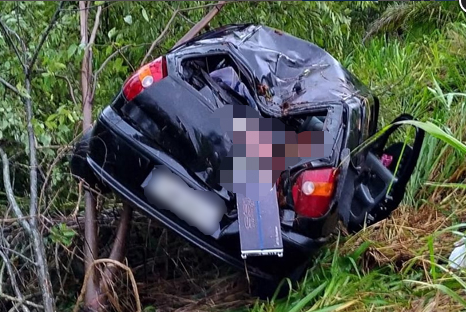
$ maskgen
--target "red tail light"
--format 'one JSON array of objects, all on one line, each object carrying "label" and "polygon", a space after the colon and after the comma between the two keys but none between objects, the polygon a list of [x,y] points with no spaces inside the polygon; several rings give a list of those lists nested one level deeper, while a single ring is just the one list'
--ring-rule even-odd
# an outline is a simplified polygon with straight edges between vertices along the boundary
[{"label": "red tail light", "polygon": [[123,93],[127,100],[130,101],[143,91],[146,88],[150,87],[154,83],[162,79],[167,76],[166,61],[164,57],[160,57],[155,60],[143,66],[126,81],[123,87]]},{"label": "red tail light", "polygon": [[307,170],[300,174],[292,188],[292,193],[296,214],[312,218],[318,218],[323,216],[328,212],[334,191],[337,172],[334,168],[327,168],[323,169]]}]

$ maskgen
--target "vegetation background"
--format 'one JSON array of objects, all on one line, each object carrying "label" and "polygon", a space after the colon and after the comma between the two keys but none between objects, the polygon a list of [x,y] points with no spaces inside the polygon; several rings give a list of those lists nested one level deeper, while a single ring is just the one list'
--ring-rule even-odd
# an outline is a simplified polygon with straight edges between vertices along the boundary
[{"label": "vegetation background", "polygon": [[[196,310],[315,311],[466,311],[466,283],[463,272],[451,272],[447,266],[447,258],[465,225],[466,209],[466,167],[464,151],[452,148],[440,138],[427,135],[417,170],[411,181],[404,204],[391,218],[352,237],[339,239],[320,254],[299,288],[284,299],[261,302],[248,296],[247,278],[203,252],[189,245],[172,233],[137,214],[133,220],[127,263],[136,278],[139,297],[146,311]],[[233,23],[249,22],[265,24],[313,42],[326,49],[373,90],[381,99],[381,127],[405,111],[423,121],[430,121],[461,142],[466,141],[466,17],[456,1],[398,2],[352,2],[229,2],[211,23],[210,27]],[[80,292],[83,278],[82,251],[82,209],[81,191],[71,176],[68,163],[72,145],[81,132],[82,113],[80,85],[81,65],[85,46],[80,43],[79,9],[76,1],[70,1],[62,8],[60,16],[39,54],[31,83],[39,175],[41,230],[47,251],[47,258],[59,311],[71,311]],[[92,47],[95,84],[94,117],[110,102],[130,73],[139,67],[152,42],[161,34],[176,9],[202,6],[210,2],[151,2],[94,1],[89,14],[94,17],[98,6],[102,7],[101,23]],[[0,106],[0,144],[9,157],[10,171],[17,202],[26,207],[29,199],[28,155],[25,108],[21,100],[4,82],[22,92],[26,89],[23,70],[15,53],[6,42],[19,36],[28,50],[33,51],[57,7],[54,1],[6,2],[0,2],[0,19],[12,32],[0,34]],[[205,7],[178,14],[152,53],[153,58],[164,53],[207,12]],[[28,254],[29,245],[17,238],[8,248],[19,286],[31,301],[39,299],[35,282],[20,254]],[[118,200],[106,198],[99,202],[101,256],[108,254],[118,216]],[[127,275],[123,272],[112,290],[120,311],[134,311],[134,298]],[[3,190],[0,186],[1,235],[9,240],[20,237]],[[5,294],[11,293],[10,281],[5,272],[5,264],[0,258],[0,311],[7,311],[14,306]]]}]

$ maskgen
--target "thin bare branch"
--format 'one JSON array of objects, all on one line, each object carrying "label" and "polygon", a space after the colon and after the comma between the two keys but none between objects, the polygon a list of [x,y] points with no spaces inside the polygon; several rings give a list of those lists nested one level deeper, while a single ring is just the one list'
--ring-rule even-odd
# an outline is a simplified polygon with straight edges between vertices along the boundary
[{"label": "thin bare branch", "polygon": [[161,34],[154,41],[146,54],[141,62],[141,66],[144,65],[153,50],[161,41],[166,35],[172,23],[177,15],[182,12],[192,11],[193,10],[211,7],[216,7],[210,11],[201,21],[197,23],[177,42],[175,46],[179,45],[180,43],[190,39],[209,23],[211,20],[220,10],[226,3],[225,1],[220,1],[214,4],[209,4],[198,6],[181,9],[174,9],[171,17]]},{"label": "thin bare branch", "polygon": [[[30,214],[31,218],[35,218],[37,214],[37,164],[35,142],[35,136],[34,129],[32,124],[33,114],[32,101],[30,97],[31,91],[31,84],[29,78],[26,78],[26,84],[25,86],[28,97],[25,99],[27,126],[28,137],[29,153],[30,179]],[[37,223],[31,220],[31,224],[32,222]]]},{"label": "thin bare branch", "polygon": [[102,6],[99,6],[97,10],[97,11],[96,15],[92,32],[88,43],[88,47],[86,48],[90,49],[94,42],[100,22],[100,17],[102,10]]},{"label": "thin bare branch", "polygon": [[16,298],[22,303],[21,305],[23,312],[30,312],[30,311],[24,303],[25,301],[24,297],[19,288],[16,279],[16,277],[10,262],[6,255],[0,250],[0,256],[5,264],[7,269],[7,271],[10,277],[11,285],[15,293]]},{"label": "thin bare branch", "polygon": [[75,105],[78,105],[78,103],[75,98],[74,94],[74,90],[72,85],[71,82],[68,77],[61,75],[55,74],[55,77],[60,78],[66,81],[69,87],[69,91],[73,102]]},{"label": "thin bare branch", "polygon": [[[32,264],[35,264],[35,262],[29,258],[25,256],[21,253],[7,247],[3,246],[4,247],[0,247],[0,248],[5,250],[19,257]],[[2,239],[6,240],[5,238]]]},{"label": "thin bare branch", "polygon": [[[92,77],[92,53],[91,46],[95,38],[100,20],[100,16],[102,8],[99,6],[97,11],[93,29],[89,38],[88,29],[88,21],[90,2],[86,1],[79,1],[80,15],[80,24],[81,44],[85,45],[84,54],[81,67],[81,90],[82,94],[83,128],[83,133],[87,131],[91,126],[92,122],[92,109],[93,91],[90,84]],[[91,307],[95,302],[95,300],[98,296],[98,284],[93,263],[98,252],[97,247],[97,216],[96,201],[94,196],[90,191],[86,191],[84,196],[85,200],[85,238],[84,240],[85,268],[88,272],[88,279],[84,281],[84,286],[87,290],[85,293],[85,307]]]},{"label": "thin bare branch", "polygon": [[9,161],[7,155],[4,150],[0,146],[0,155],[2,160],[3,168],[3,180],[6,194],[9,205],[12,207],[13,211],[18,219],[18,221],[29,235],[31,231],[29,224],[26,220],[19,206],[16,201],[11,183],[9,164]]},{"label": "thin bare branch", "polygon": [[166,25],[162,32],[156,39],[152,44],[143,59],[141,63],[141,67],[145,63],[147,59],[151,54],[153,50],[160,42],[165,36],[167,33],[172,23],[177,15],[179,11],[180,10],[175,10],[172,14],[171,18],[170,19]]},{"label": "thin bare branch", "polygon": [[[87,83],[86,90],[87,90],[85,99],[83,96],[83,103],[84,107],[83,110],[92,110],[92,103],[95,91],[96,83],[92,74],[92,70],[91,65],[92,61],[92,46],[94,43],[97,32],[100,22],[100,16],[102,12],[102,6],[99,6],[97,10],[96,16],[95,18],[93,28],[89,40],[86,45],[84,57],[87,58],[87,62],[88,70],[86,75]],[[91,84],[94,86],[90,90],[90,82],[91,78],[94,82]],[[87,121],[88,118],[85,117],[86,123],[90,123],[90,120]],[[88,116],[89,114],[84,113],[85,116]]]},{"label": "thin bare branch", "polygon": [[90,305],[97,296],[98,284],[95,275],[95,271],[92,265],[93,261],[97,257],[98,253],[97,246],[97,215],[96,202],[95,198],[91,192],[86,191],[84,196],[85,198],[85,247],[84,245],[85,253],[85,266],[86,270],[91,270],[91,278],[85,282],[87,289],[85,303],[86,301],[86,305]]},{"label": "thin bare branch", "polygon": [[[191,39],[196,35],[204,28],[208,25],[208,24],[218,13],[227,2],[225,1],[220,1],[216,4],[215,4],[213,9],[184,35],[175,45],[175,47],[178,46]],[[189,9],[193,9],[195,8],[191,8]]]},{"label": "thin bare branch", "polygon": [[[212,7],[216,7],[219,9],[226,3],[228,3],[225,1],[220,1],[216,3],[213,3],[202,5],[191,7],[190,7],[179,9],[180,12],[185,12],[200,9]],[[236,1],[234,2],[239,2],[237,1]]]},{"label": "thin bare branch", "polygon": [[[85,49],[82,63],[81,76],[83,107],[83,133],[91,127],[92,119],[92,111],[93,91],[90,84],[92,77],[92,46],[96,36],[100,21],[100,15],[102,11],[102,6],[98,7],[91,34],[88,37],[88,13],[89,3],[83,1],[79,1],[80,8],[85,10],[80,11],[81,33],[81,43],[85,44]],[[86,307],[91,307],[97,297],[98,283],[96,279],[95,271],[92,264],[97,254],[97,215],[96,202],[95,198],[91,192],[85,191],[85,267],[89,272],[89,279],[84,282],[87,289],[85,300]]]},{"label": "thin bare branch", "polygon": [[[89,81],[90,61],[89,55],[89,51],[86,47],[84,54],[81,69],[81,84],[82,98],[83,114],[84,110],[88,96]],[[81,11],[79,12],[80,16],[80,26],[81,40],[81,44],[87,47],[88,41],[88,12],[86,8],[88,7],[88,3],[85,1],[80,1],[79,4]],[[84,133],[90,125],[90,121],[84,113],[83,128]]]},{"label": "thin bare branch", "polygon": [[[84,43],[86,46],[83,59],[81,74],[81,79],[83,99],[83,132],[90,128],[91,124],[92,112],[93,90],[92,91],[90,83],[92,76],[92,48],[100,22],[100,16],[103,8],[100,6],[96,14],[92,31],[90,37],[88,37],[87,30],[87,25],[88,11],[80,11],[81,19],[81,43]],[[86,5],[85,1],[80,1],[80,8],[85,8]]]},{"label": "thin bare branch", "polygon": [[[98,8],[100,6],[102,6],[102,4],[97,4],[99,5],[92,5],[94,6],[88,5],[88,6],[84,8],[68,9],[70,8],[64,9],[62,9],[62,11],[69,12],[80,12]],[[114,5],[120,3],[117,1],[110,2],[112,3],[107,2],[105,7],[102,9],[107,10]]]},{"label": "thin bare branch", "polygon": [[102,72],[105,67],[114,57],[120,53],[124,52],[127,49],[131,47],[135,47],[147,45],[149,44],[140,44],[136,45],[132,44],[129,44],[119,48],[115,51],[109,56],[107,58],[95,72],[94,75],[94,81],[97,81],[98,75]]},{"label": "thin bare branch", "polygon": [[38,200],[38,192],[37,170],[38,166],[36,154],[36,140],[34,130],[32,123],[33,117],[33,105],[31,97],[31,77],[32,69],[42,46],[56,21],[61,7],[63,6],[63,2],[61,2],[52,19],[49,25],[43,34],[29,65],[29,69],[26,69],[25,89],[26,93],[24,99],[26,114],[29,153],[30,179],[30,205],[29,212],[31,219],[29,220],[30,230],[30,238],[32,242],[37,270],[38,282],[42,295],[44,310],[45,312],[55,312],[55,305],[52,287],[48,267],[46,261],[46,254],[43,242],[37,224]]},{"label": "thin bare branch", "polygon": [[88,40],[88,32],[87,28],[88,24],[87,25],[88,17],[88,11],[89,3],[86,3],[86,1],[80,1],[79,4],[80,12],[79,10],[80,18],[80,28],[81,40],[81,44],[87,44]]},{"label": "thin bare branch", "polygon": [[[130,222],[132,218],[132,212],[133,210],[130,204],[124,203],[123,206],[123,210],[121,214],[120,222],[118,227],[115,239],[109,258],[117,261],[122,262],[124,257],[124,253],[126,249],[126,242],[129,230],[130,230]],[[110,279],[114,273],[111,268],[107,267],[104,272],[104,276]]]},{"label": "thin bare branch", "polygon": [[26,48],[24,43],[21,39],[16,32],[15,32],[5,25],[1,19],[0,20],[0,27],[4,33],[5,36],[9,42],[10,47],[12,48],[16,55],[22,67],[23,71],[27,70],[26,69],[26,66],[23,61],[23,59],[16,46],[13,42],[10,36],[10,32],[11,34],[12,32],[21,44],[23,49],[24,54],[26,50]]},{"label": "thin bare branch", "polygon": [[136,281],[132,272],[130,268],[120,262],[110,259],[100,259],[94,261],[89,269],[87,269],[82,289],[74,308],[73,312],[79,311],[79,303],[83,300],[84,294],[88,292],[86,289],[87,281],[92,277],[91,275],[94,270],[94,268],[97,264],[101,264],[106,263],[120,268],[126,271],[130,279],[133,288],[133,292],[136,302],[136,312],[142,311]]},{"label": "thin bare branch", "polygon": [[42,35],[38,45],[29,63],[29,69],[27,75],[29,75],[33,68],[41,49],[44,43],[50,32],[53,28],[55,24],[55,23],[58,19],[61,10],[65,2],[66,1],[61,1],[58,6],[51,20]]},{"label": "thin bare branch", "polygon": [[45,191],[48,185],[49,180],[52,174],[53,170],[59,161],[64,157],[65,157],[67,152],[73,148],[69,146],[64,145],[66,146],[61,147],[59,151],[57,151],[57,155],[51,163],[46,173],[39,197],[38,203],[41,204],[45,195]]},{"label": "thin bare branch", "polygon": [[122,52],[118,50],[118,52],[120,55],[130,67],[133,73],[135,70],[135,69],[133,65]]},{"label": "thin bare branch", "polygon": [[[127,45],[118,49],[109,56],[101,65],[94,74],[94,86],[95,86],[96,84],[98,76],[108,63],[109,62],[117,55],[133,45]],[[94,92],[95,91],[95,87],[94,88]]]},{"label": "thin bare branch", "polygon": [[18,89],[12,85],[2,78],[0,76],[0,83],[2,83],[5,87],[9,89],[21,97],[22,96]]},{"label": "thin bare branch", "polygon": [[181,12],[177,13],[186,21],[192,25],[194,26],[195,24],[195,22],[190,19],[185,15]]},{"label": "thin bare branch", "polygon": [[119,48],[115,51],[109,56],[108,56],[98,69],[94,72],[93,83],[93,94],[95,94],[96,86],[97,88],[98,77],[103,70],[114,57],[119,54],[121,55],[125,50],[131,47],[136,47],[149,45],[151,43],[145,43],[143,44],[138,44],[136,45],[132,44],[126,45],[120,48]]},{"label": "thin bare branch", "polygon": [[[38,309],[43,309],[43,306],[30,301],[25,299],[23,300],[18,299],[17,297],[13,297],[2,293],[0,293],[0,297],[2,297],[7,300],[14,302],[16,302],[15,307],[17,308],[21,305],[25,304]],[[12,311],[16,311],[15,309]]]},{"label": "thin bare branch", "polygon": [[79,211],[82,195],[82,187],[83,183],[81,180],[78,185],[78,199],[75,210],[73,212],[71,215],[75,219]]},{"label": "thin bare branch", "polygon": [[33,110],[31,96],[31,84],[29,76],[26,75],[25,85],[27,98],[26,96],[24,100],[26,108],[27,126],[29,153],[30,179],[30,207],[29,212],[31,219],[29,220],[30,232],[30,237],[32,241],[36,264],[38,271],[38,282],[41,290],[45,312],[55,312],[55,306],[51,282],[47,264],[45,258],[45,250],[42,239],[38,229],[37,222],[38,193],[37,192],[38,185],[37,180],[37,164],[34,129],[32,124],[33,114]]}]

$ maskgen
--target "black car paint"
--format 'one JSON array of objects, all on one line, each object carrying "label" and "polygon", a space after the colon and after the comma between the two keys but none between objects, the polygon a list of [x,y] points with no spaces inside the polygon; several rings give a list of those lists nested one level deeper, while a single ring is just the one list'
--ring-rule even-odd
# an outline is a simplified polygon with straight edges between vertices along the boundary
[{"label": "black car paint", "polygon": [[[112,108],[108,107],[102,113],[96,126],[93,130],[93,135],[90,141],[89,153],[87,161],[92,169],[105,185],[109,186],[123,198],[137,207],[150,216],[156,219],[185,238],[192,243],[225,261],[239,268],[244,268],[244,261],[240,258],[238,229],[236,220],[223,227],[220,237],[216,238],[207,236],[175,217],[172,213],[162,209],[155,209],[147,202],[140,186],[153,167],[157,165],[164,165],[180,176],[192,187],[196,189],[203,189],[177,162],[150,142],[140,133],[121,119]],[[262,267],[256,268],[256,263],[261,261],[253,258],[248,261],[248,271],[251,275],[269,279],[273,279],[283,274],[283,272],[273,272],[277,268],[283,268],[283,264],[292,269],[307,259],[295,256],[311,253],[321,246],[326,240],[312,240],[291,231],[283,230],[283,237],[284,243],[288,248],[290,257],[279,258],[271,257],[266,261],[270,268],[270,272]],[[137,168],[131,168],[134,170],[120,170],[129,164],[137,164]],[[229,219],[229,215],[224,218]]]},{"label": "black car paint", "polygon": [[[227,202],[233,202],[234,195],[217,185],[212,177],[228,147],[218,126],[203,123],[205,116],[211,113],[212,104],[183,79],[181,62],[187,58],[212,53],[224,53],[231,56],[246,76],[262,116],[278,118],[294,118],[307,113],[328,111],[323,130],[330,133],[335,143],[331,154],[324,158],[306,159],[284,172],[283,176],[285,188],[289,188],[296,173],[309,168],[331,166],[340,168],[339,178],[331,209],[327,215],[317,220],[297,217],[292,210],[291,193],[285,194],[288,207],[280,212],[285,250],[284,258],[271,257],[247,259],[248,273],[269,280],[277,280],[284,276],[290,276],[310,260],[310,256],[329,239],[339,219],[356,228],[362,222],[351,213],[353,198],[348,196],[356,193],[355,181],[371,150],[367,149],[350,159],[350,152],[376,132],[379,107],[378,101],[360,82],[325,51],[310,43],[264,26],[238,25],[210,32],[172,50],[166,55],[168,76],[145,90],[129,103],[120,92],[112,104],[103,111],[94,127],[84,154],[86,161],[84,165],[81,157],[74,157],[72,165],[79,176],[87,164],[102,183],[150,216],[158,220],[197,246],[239,268],[244,268],[245,264],[240,257],[238,228],[234,206],[224,217],[221,223],[221,232],[214,237],[207,236],[177,218],[167,210],[155,208],[148,204],[140,186],[154,166],[164,165],[178,175],[191,187],[215,192]],[[277,73],[296,75],[297,70],[314,64],[318,68],[295,80],[290,79],[278,87]],[[256,93],[257,85],[265,83],[276,92],[270,100]],[[384,206],[384,212],[389,212],[398,206],[398,196],[389,207]],[[405,184],[396,189],[403,198]],[[417,154],[423,138],[417,138]],[[294,69],[289,72],[282,70],[285,65]],[[294,92],[298,81],[300,92]],[[276,59],[275,67],[268,66]],[[95,187],[99,181],[91,181]],[[291,45],[295,50],[289,51]]]}]

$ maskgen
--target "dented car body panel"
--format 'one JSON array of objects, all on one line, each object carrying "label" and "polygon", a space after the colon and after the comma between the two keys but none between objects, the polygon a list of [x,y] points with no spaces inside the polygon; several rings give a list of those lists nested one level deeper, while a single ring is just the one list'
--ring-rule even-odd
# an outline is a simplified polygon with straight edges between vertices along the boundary
[{"label": "dented car body panel", "polygon": [[[167,76],[146,88],[129,102],[121,91],[109,106],[103,110],[92,130],[85,135],[77,147],[72,162],[72,173],[82,178],[93,188],[114,191],[127,201],[199,247],[239,268],[246,268],[240,254],[238,212],[235,206],[235,194],[221,185],[218,178],[221,165],[234,144],[222,128],[211,116],[220,108],[230,105],[248,106],[257,112],[257,118],[277,118],[289,129],[297,133],[308,131],[322,131],[331,142],[330,146],[317,156],[303,157],[293,165],[283,169],[277,182],[277,197],[280,209],[280,223],[284,249],[284,258],[270,257],[247,258],[246,264],[249,274],[270,280],[293,276],[309,262],[312,254],[336,233],[340,219],[349,228],[356,230],[365,225],[368,215],[375,222],[384,218],[397,207],[403,197],[406,184],[416,164],[423,138],[423,131],[418,128],[415,142],[405,162],[403,153],[400,157],[406,165],[396,174],[378,161],[385,151],[386,135],[375,141],[359,153],[352,155],[352,151],[376,132],[379,110],[378,100],[362,83],[327,52],[313,44],[279,31],[264,26],[248,25],[231,25],[203,34],[168,52],[165,56]],[[156,207],[148,201],[141,186],[153,168],[158,166],[164,166],[177,175],[191,188],[215,193],[225,202],[227,209],[220,222],[220,230],[209,236],[183,221],[170,211]],[[336,168],[338,176],[328,210],[323,216],[316,218],[304,217],[295,213],[292,188],[298,176],[307,170],[317,168]],[[236,71],[249,97],[242,97],[209,76],[212,71],[226,65]],[[395,196],[386,193],[388,184],[396,192]],[[313,129],[310,121],[317,121],[318,127]],[[369,181],[366,175],[376,176]]]}]

